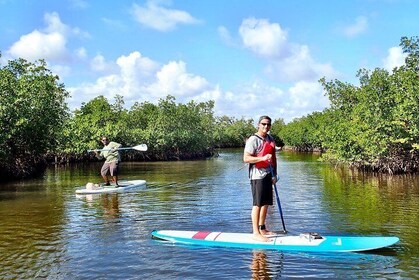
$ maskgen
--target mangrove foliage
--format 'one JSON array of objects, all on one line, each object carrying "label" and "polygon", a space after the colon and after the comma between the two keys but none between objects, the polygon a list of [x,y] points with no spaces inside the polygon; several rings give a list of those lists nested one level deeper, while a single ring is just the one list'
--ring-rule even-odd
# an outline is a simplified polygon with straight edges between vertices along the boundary
[{"label": "mangrove foliage", "polygon": [[0,68],[0,125],[1,129],[0,138],[0,177],[5,178],[24,178],[40,172],[45,168],[44,155],[49,151],[54,151],[59,145],[62,129],[68,118],[68,109],[64,100],[69,96],[63,84],[59,83],[59,78],[46,68],[46,63],[42,60],[32,63],[23,59],[11,60],[5,66]]},{"label": "mangrove foliage", "polygon": [[322,156],[323,160],[339,163],[346,163],[364,170],[392,173],[400,173],[417,172],[419,165],[419,44],[418,37],[408,38],[403,36],[400,45],[407,55],[404,66],[394,68],[391,73],[384,69],[377,68],[371,71],[364,69],[358,70],[359,85],[354,85],[337,80],[328,81],[324,78],[320,80],[331,103],[331,107],[321,112],[315,112],[307,116],[294,120],[288,124],[278,133],[285,143],[298,150],[309,151],[317,149],[325,152]]}]

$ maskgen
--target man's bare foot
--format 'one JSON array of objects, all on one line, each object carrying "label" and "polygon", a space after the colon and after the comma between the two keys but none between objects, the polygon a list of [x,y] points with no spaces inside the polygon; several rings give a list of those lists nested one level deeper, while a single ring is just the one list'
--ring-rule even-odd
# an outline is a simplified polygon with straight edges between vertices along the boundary
[{"label": "man's bare foot", "polygon": [[270,241],[270,239],[260,234],[253,234],[252,238],[257,241],[268,242]]},{"label": "man's bare foot", "polygon": [[266,230],[260,230],[260,232],[263,236],[276,235],[276,234],[277,233],[273,232]]}]

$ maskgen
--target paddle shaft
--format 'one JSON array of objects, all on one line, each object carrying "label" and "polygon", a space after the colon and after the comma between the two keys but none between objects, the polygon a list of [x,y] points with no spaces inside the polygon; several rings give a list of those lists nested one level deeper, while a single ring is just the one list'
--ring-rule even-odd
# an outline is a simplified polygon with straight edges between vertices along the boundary
[{"label": "paddle shaft", "polygon": [[[276,183],[273,183],[274,188],[275,192],[276,198],[277,203],[280,215],[284,232],[287,232],[286,229],[281,205],[278,192],[277,190]],[[270,169],[272,177],[273,179],[274,175],[272,164],[270,164]]]},{"label": "paddle shaft", "polygon": [[109,149],[98,149],[88,150],[88,152],[95,152],[108,151],[115,150],[113,151],[126,150],[133,149],[133,147],[123,147],[125,148]]},{"label": "paddle shaft", "polygon": [[108,151],[113,150],[117,151],[122,150],[130,150],[132,149],[140,151],[145,151],[147,150],[147,146],[146,144],[143,144],[132,147],[126,147],[114,149],[100,149],[88,150],[88,152],[95,152]]},{"label": "paddle shaft", "polygon": [[122,147],[124,148],[110,149],[101,149],[96,151],[103,151],[118,150],[124,150],[135,149],[132,147]]}]

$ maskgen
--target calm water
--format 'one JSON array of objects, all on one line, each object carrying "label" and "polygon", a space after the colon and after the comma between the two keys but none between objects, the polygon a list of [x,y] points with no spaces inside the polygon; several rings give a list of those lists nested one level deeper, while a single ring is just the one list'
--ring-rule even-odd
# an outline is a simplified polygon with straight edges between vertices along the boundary
[{"label": "calm water", "polygon": [[[316,156],[280,153],[278,158],[280,179],[278,186],[287,229],[291,233],[314,231],[324,234],[359,235],[393,235],[401,237],[401,242],[390,248],[372,253],[348,253],[330,254],[296,253],[243,249],[211,248],[169,244],[150,239],[152,229],[170,229],[250,232],[251,193],[246,170],[242,162],[242,150],[223,150],[218,158],[201,161],[150,163],[123,163],[121,176],[125,179],[147,179],[147,189],[135,192],[107,195],[75,196],[75,188],[88,182],[99,182],[99,164],[51,168],[42,179],[3,185],[0,192],[0,279],[32,279],[36,278],[59,279],[266,279],[289,278],[382,279],[418,279],[419,245],[417,235],[419,228],[419,176],[367,176],[342,169],[335,169],[316,161]],[[267,225],[272,230],[282,229],[278,211],[275,205],[269,211]]]}]

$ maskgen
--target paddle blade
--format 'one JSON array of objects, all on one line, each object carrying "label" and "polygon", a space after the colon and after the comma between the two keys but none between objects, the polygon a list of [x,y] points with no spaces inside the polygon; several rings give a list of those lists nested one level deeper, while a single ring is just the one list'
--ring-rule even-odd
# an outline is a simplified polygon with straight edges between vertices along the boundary
[{"label": "paddle blade", "polygon": [[147,145],[145,144],[141,144],[133,147],[132,148],[138,151],[147,151],[148,149]]}]

